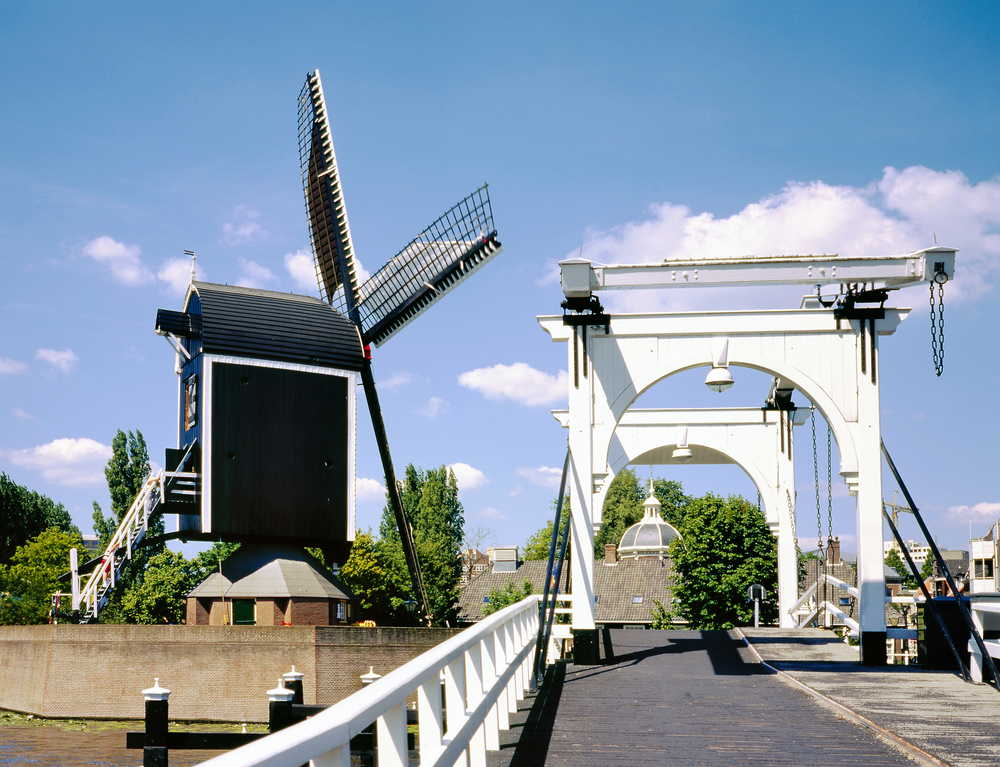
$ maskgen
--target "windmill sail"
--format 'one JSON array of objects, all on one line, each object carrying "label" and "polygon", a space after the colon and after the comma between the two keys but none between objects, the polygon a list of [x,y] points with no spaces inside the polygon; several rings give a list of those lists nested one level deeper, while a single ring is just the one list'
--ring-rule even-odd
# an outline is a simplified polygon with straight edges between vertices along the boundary
[{"label": "windmill sail", "polygon": [[336,159],[319,72],[316,70],[308,76],[299,97],[298,110],[300,163],[315,264],[322,296],[345,316],[350,316],[357,305],[358,284],[350,230],[342,193]]},{"label": "windmill sail", "polygon": [[501,251],[502,247],[496,237],[487,185],[484,185],[459,203],[433,223],[361,286],[359,308],[363,340],[379,346],[448,293]]},{"label": "windmill sail", "polygon": [[502,250],[496,236],[487,185],[481,187],[442,215],[364,283],[359,286],[349,227],[320,77],[318,70],[308,76],[299,98],[299,142],[301,170],[316,269],[323,297],[360,326],[363,342],[379,346],[434,304]]}]

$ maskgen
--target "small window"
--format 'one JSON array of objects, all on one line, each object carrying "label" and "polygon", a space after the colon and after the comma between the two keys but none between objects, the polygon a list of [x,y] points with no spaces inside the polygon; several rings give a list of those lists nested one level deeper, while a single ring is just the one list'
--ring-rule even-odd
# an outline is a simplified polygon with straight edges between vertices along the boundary
[{"label": "small window", "polygon": [[994,578],[994,563],[992,559],[976,559],[974,562],[974,577],[978,579],[989,578]]},{"label": "small window", "polygon": [[594,600],[595,604],[598,604],[600,599],[600,597],[599,595],[595,595]]},{"label": "small window", "polygon": [[851,597],[840,597],[839,600],[840,606],[845,607],[849,607],[851,602]]},{"label": "small window", "polygon": [[338,600],[336,611],[337,619],[342,621],[346,620],[346,607],[344,602]]},{"label": "small window", "polygon": [[192,375],[185,381],[184,396],[185,430],[188,430],[197,425],[197,375]]},{"label": "small window", "polygon": [[641,595],[634,595],[632,598],[632,603],[635,604],[639,604],[643,603],[643,596]]},{"label": "small window", "polygon": [[484,597],[482,601],[484,605],[485,604],[488,604],[490,600],[489,597]]}]

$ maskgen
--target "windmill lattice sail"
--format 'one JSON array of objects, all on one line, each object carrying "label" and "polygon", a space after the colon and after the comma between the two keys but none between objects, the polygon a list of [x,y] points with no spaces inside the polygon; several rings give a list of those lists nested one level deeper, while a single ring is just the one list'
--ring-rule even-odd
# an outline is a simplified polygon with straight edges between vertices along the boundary
[{"label": "windmill lattice sail", "polygon": [[316,70],[308,76],[299,99],[299,142],[302,177],[317,275],[325,298],[360,326],[363,341],[379,346],[434,304],[502,250],[494,229],[492,210],[487,185],[482,186],[442,215],[359,287],[357,270],[320,77]]}]

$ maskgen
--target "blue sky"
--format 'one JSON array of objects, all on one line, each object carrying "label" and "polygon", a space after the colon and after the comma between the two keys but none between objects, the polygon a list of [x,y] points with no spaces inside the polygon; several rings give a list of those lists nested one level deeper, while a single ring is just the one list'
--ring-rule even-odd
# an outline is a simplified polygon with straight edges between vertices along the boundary
[{"label": "blue sky", "polygon": [[[850,255],[901,253],[938,242],[959,248],[958,277],[946,290],[946,370],[939,380],[932,371],[926,291],[903,291],[894,303],[916,309],[882,348],[883,437],[943,547],[960,548],[1000,516],[994,432],[998,420],[997,283],[1000,264],[1000,9],[993,3],[697,3],[587,4],[327,3],[2,4],[0,10],[0,471],[66,505],[87,532],[93,499],[109,507],[102,471],[116,429],[141,429],[157,462],[176,439],[176,386],[171,348],[152,332],[157,307],[180,309],[185,249],[198,251],[200,279],[316,294],[294,268],[309,247],[297,156],[296,99],[308,71],[321,70],[356,252],[369,271],[377,268],[448,207],[488,180],[503,255],[379,350],[373,359],[396,466],[458,464],[468,525],[493,528],[496,543],[520,543],[547,518],[566,438],[548,411],[565,405],[563,350],[538,327],[535,316],[560,311],[554,262],[579,252],[599,262],[633,262],[686,254],[834,252]],[[797,306],[796,296],[773,290],[608,297],[615,310]],[[697,374],[666,381],[643,405],[761,405],[768,378],[741,370],[730,393],[709,396]],[[383,502],[374,484],[382,475],[362,400],[358,435],[359,527],[376,526]],[[671,474],[691,492],[755,493],[738,468],[684,467]],[[809,433],[799,430],[799,533],[806,546],[815,515]],[[853,549],[853,501],[835,481],[835,532]]]}]

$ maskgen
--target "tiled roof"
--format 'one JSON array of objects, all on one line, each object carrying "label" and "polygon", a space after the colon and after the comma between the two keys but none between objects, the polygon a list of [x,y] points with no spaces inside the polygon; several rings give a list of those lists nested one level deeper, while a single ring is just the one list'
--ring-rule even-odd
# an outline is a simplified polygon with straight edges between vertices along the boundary
[{"label": "tiled roof", "polygon": [[300,548],[288,546],[271,546],[243,544],[237,552],[222,564],[222,575],[215,571],[186,595],[190,597],[220,597],[224,588],[226,598],[282,598],[355,599],[351,591],[317,561]]},{"label": "tiled roof", "polygon": [[[523,561],[513,573],[496,573],[491,569],[475,574],[469,582],[462,588],[459,599],[459,620],[469,622],[481,620],[484,600],[495,590],[504,588],[510,580],[519,588],[526,578],[532,583],[533,593],[541,594],[544,590],[544,584],[547,568],[547,561]],[[560,592],[565,592],[568,582],[569,566],[567,562],[563,569]]]},{"label": "tiled roof", "polygon": [[[656,559],[623,559],[613,566],[606,566],[600,561],[595,566],[595,593],[597,600],[594,617],[598,623],[649,623],[656,599],[665,606],[670,605],[673,574],[668,561]],[[518,587],[527,579],[532,583],[534,593],[542,593],[547,565],[546,561],[523,561],[514,573],[495,573],[491,570],[476,575],[462,590],[459,601],[459,618],[463,621],[481,620],[484,601],[492,591],[503,588],[510,580]],[[561,592],[565,592],[569,567],[564,565]]]}]

